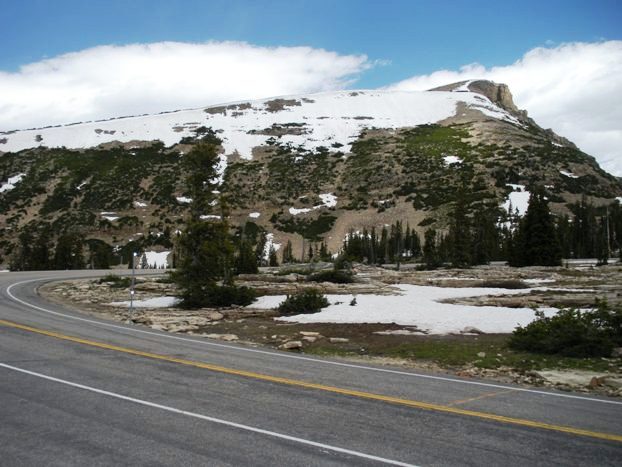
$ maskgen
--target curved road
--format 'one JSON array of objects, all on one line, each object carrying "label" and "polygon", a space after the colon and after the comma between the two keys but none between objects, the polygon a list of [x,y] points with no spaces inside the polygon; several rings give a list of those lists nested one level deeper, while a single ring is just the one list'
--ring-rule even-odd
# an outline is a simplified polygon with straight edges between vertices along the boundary
[{"label": "curved road", "polygon": [[139,326],[103,321],[45,302],[37,293],[37,287],[47,281],[71,277],[86,277],[111,271],[0,273],[0,462],[1,466],[48,465],[322,465],[620,465],[622,458],[622,400],[548,391],[408,371],[390,367],[377,367],[212,341],[196,337],[158,332]]}]

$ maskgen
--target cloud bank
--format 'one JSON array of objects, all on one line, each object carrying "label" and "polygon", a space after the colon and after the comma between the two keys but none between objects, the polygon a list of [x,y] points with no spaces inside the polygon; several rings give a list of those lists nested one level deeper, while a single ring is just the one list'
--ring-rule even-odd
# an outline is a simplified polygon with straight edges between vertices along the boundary
[{"label": "cloud bank", "polygon": [[[361,73],[375,65],[364,55],[345,55],[309,47],[261,47],[242,42],[218,42],[196,43],[162,42],[119,46],[101,46],[59,56],[23,66],[15,73],[0,72],[0,131],[191,108],[234,101],[293,94],[319,92],[346,88],[353,85]],[[622,40],[592,43],[573,43],[531,50],[512,65],[487,68],[478,64],[465,65],[458,70],[441,70],[428,75],[415,76],[388,87],[403,90],[425,90],[448,83],[470,79],[487,79],[508,84],[519,107],[527,110],[538,124],[572,140],[583,150],[595,156],[605,170],[622,177]]]},{"label": "cloud bank", "polygon": [[519,60],[508,66],[486,68],[478,64],[465,65],[456,71],[443,70],[427,75],[415,76],[390,86],[391,89],[410,90],[423,90],[450,83],[470,79],[485,79],[508,84],[518,107],[528,110],[529,114],[540,125],[570,139],[584,151],[594,156],[606,171],[622,177],[622,40],[594,43],[570,43],[551,48],[535,48],[528,52]]},{"label": "cloud bank", "polygon": [[23,66],[15,73],[0,72],[0,131],[36,127],[81,121],[199,107],[204,105],[290,94],[317,92],[339,89],[349,86],[361,72],[372,66],[365,55],[341,55],[337,53],[308,47],[260,47],[240,42],[222,42],[194,43],[162,42],[119,46],[101,46],[59,56]]}]

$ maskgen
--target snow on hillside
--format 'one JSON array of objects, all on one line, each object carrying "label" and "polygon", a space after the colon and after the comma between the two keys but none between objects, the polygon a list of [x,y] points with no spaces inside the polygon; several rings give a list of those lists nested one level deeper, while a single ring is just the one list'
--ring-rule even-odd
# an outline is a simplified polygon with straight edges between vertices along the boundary
[{"label": "snow on hillside", "polygon": [[527,191],[525,185],[509,184],[506,185],[512,187],[513,191],[509,193],[508,197],[503,206],[506,212],[513,214],[517,210],[519,216],[525,216],[528,206],[531,192]]},{"label": "snow on hillside", "polygon": [[281,142],[311,150],[321,146],[335,145],[345,152],[349,151],[352,142],[364,128],[401,128],[436,122],[455,115],[457,102],[463,102],[489,116],[517,123],[515,118],[480,94],[469,92],[415,92],[376,90],[372,91],[344,91],[235,103],[215,107],[68,125],[38,129],[0,133],[0,151],[6,152],[41,146],[51,147],[86,148],[113,141],[126,142],[141,140],[161,140],[168,146],[177,143],[185,136],[191,136],[196,128],[206,126],[215,130],[222,139],[226,154],[238,153],[243,158],[252,158],[252,148],[264,144],[275,133],[272,125],[280,125],[288,131],[275,135]]},{"label": "snow on hillside", "polygon": [[23,178],[26,175],[22,173],[11,177],[9,177],[7,181],[3,183],[0,184],[0,193],[4,192],[9,191],[15,188],[16,184],[20,182]]}]

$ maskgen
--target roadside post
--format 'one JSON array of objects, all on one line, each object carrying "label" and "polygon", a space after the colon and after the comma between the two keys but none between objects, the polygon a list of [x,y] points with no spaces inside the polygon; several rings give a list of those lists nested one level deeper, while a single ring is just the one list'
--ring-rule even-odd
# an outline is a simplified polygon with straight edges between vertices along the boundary
[{"label": "roadside post", "polygon": [[132,254],[132,273],[130,291],[130,317],[134,316],[133,315],[133,302],[135,291],[135,265],[137,254],[138,253],[134,252]]}]

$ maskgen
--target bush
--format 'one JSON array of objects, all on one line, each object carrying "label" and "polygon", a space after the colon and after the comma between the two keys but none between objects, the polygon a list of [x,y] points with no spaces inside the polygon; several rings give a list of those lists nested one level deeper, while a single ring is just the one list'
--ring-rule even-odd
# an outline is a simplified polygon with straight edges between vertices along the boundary
[{"label": "bush", "polygon": [[187,290],[186,293],[181,295],[181,302],[179,306],[186,309],[193,309],[205,307],[227,307],[232,305],[245,306],[250,305],[256,298],[256,292],[252,289],[247,287],[225,286],[211,285],[203,288]]},{"label": "bush", "polygon": [[306,280],[313,282],[328,282],[340,284],[350,283],[354,282],[353,274],[349,272],[338,270],[325,270],[310,275]]},{"label": "bush", "polygon": [[278,310],[281,314],[306,314],[319,312],[323,308],[329,306],[329,302],[318,289],[307,289],[306,290],[300,291],[292,295],[288,295],[286,299],[279,305]]},{"label": "bush", "polygon": [[474,285],[474,287],[491,288],[517,289],[524,289],[530,287],[521,280],[504,280],[502,279],[496,280],[486,280],[479,284]]},{"label": "bush", "polygon": [[117,275],[111,274],[107,274],[107,275],[99,279],[98,284],[109,283],[111,288],[126,288],[130,287],[131,283],[131,278],[127,277],[122,277]]},{"label": "bush", "polygon": [[570,357],[609,357],[614,347],[622,346],[622,306],[618,305],[615,309],[609,308],[606,303],[597,303],[597,308],[590,311],[582,311],[574,309],[562,309],[553,317],[545,317],[542,312],[536,312],[537,320],[524,327],[518,327],[510,338],[509,345],[512,349],[549,354],[557,354]]}]

